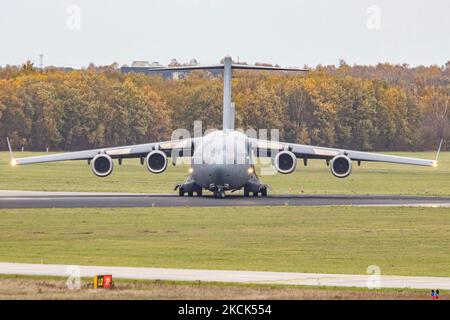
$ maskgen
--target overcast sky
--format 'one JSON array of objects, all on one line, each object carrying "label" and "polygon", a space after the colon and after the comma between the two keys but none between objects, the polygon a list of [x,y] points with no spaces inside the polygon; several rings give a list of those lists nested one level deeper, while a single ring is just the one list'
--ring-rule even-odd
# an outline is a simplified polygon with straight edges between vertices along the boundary
[{"label": "overcast sky", "polygon": [[92,62],[103,65],[112,63],[129,64],[134,60],[158,61],[166,65],[172,57],[183,62],[195,57],[202,63],[216,63],[227,54],[240,61],[277,63],[284,66],[296,66],[324,64],[337,64],[340,58],[351,64],[375,64],[379,62],[404,63],[415,65],[443,64],[450,59],[450,0],[444,0],[313,0],[305,1],[293,0],[86,0],[1,0],[0,5],[0,65],[19,64],[29,59],[38,64],[40,53],[44,54],[44,65],[63,65],[75,67],[85,66]]}]

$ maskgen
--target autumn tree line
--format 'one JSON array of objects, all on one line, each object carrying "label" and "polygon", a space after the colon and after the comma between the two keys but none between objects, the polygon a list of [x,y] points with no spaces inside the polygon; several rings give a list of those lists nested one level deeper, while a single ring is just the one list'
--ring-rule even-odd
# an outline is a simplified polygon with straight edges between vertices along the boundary
[{"label": "autumn tree line", "polygon": [[[404,65],[379,64],[375,66],[351,66],[342,61],[338,66],[318,66],[306,74],[293,74],[246,71],[234,71],[233,88],[233,100],[236,106],[236,128],[280,129],[280,139],[290,142],[367,150],[435,150],[441,137],[449,141],[450,99],[450,62],[443,66],[415,67]],[[27,150],[74,150],[150,142],[170,139],[173,130],[179,128],[193,129],[193,122],[200,119],[203,123],[203,129],[221,128],[223,79],[206,71],[195,71],[180,80],[167,80],[160,77],[141,74],[122,74],[116,65],[69,71],[55,68],[37,69],[30,62],[20,66],[0,67],[0,148],[5,151],[7,135],[16,149],[23,147]],[[448,142],[444,147],[449,150]]]}]

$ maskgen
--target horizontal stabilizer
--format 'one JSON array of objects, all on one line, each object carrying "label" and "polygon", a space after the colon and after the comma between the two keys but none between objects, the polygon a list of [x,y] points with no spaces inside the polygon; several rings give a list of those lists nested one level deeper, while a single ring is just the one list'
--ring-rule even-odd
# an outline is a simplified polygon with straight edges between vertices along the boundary
[{"label": "horizontal stabilizer", "polygon": [[[164,67],[160,67],[148,68],[147,71],[154,72],[159,72],[170,71],[174,72],[179,71],[183,71],[206,70],[219,70],[224,69],[224,65],[222,63],[217,65],[208,65],[200,66],[202,65],[192,66],[182,66]],[[248,65],[236,64],[232,64],[231,67],[233,69],[256,70],[269,71],[285,71],[302,72],[306,72],[310,70],[306,69],[294,68],[289,68],[266,66]]]},{"label": "horizontal stabilizer", "polygon": [[301,72],[305,72],[309,71],[308,69],[292,68],[275,67],[271,66],[266,66],[250,65],[232,64],[232,68],[235,69],[241,69],[270,71],[288,71]]},{"label": "horizontal stabilizer", "polygon": [[199,66],[183,66],[163,67],[156,67],[147,69],[147,71],[155,72],[170,71],[175,71],[173,72],[179,71],[183,71],[204,70],[219,70],[224,68],[224,66],[222,65],[207,65],[203,66],[197,65]]}]

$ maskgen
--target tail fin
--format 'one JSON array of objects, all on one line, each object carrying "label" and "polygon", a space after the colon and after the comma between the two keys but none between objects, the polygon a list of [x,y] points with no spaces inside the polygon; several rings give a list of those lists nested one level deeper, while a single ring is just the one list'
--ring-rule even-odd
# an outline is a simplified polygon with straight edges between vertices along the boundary
[{"label": "tail fin", "polygon": [[231,100],[232,94],[231,95],[232,85],[232,69],[256,70],[271,71],[301,71],[299,72],[309,71],[308,69],[290,68],[275,67],[271,66],[247,65],[233,63],[231,56],[226,56],[223,61],[223,64],[202,66],[198,65],[194,66],[185,66],[163,67],[156,67],[147,69],[148,72],[153,72],[160,73],[164,71],[174,71],[172,72],[181,71],[206,70],[223,70],[224,87],[223,94],[223,130],[234,130],[235,126],[235,110],[234,105]]},{"label": "tail fin", "polygon": [[223,78],[224,82],[223,99],[223,130],[234,130],[234,124],[235,118],[234,120],[235,115],[233,111],[233,107],[231,99],[232,97],[232,60],[230,56],[226,56],[224,59],[224,73]]}]

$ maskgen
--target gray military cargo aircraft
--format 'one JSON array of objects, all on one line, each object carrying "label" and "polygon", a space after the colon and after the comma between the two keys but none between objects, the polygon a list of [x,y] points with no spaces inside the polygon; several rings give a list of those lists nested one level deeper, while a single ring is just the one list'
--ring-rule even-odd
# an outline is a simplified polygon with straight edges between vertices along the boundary
[{"label": "gray military cargo aircraft", "polygon": [[[433,167],[437,166],[438,154],[435,160],[431,160],[348,150],[257,139],[234,129],[235,111],[231,98],[232,69],[303,72],[308,70],[302,69],[237,64],[233,63],[231,57],[227,56],[223,59],[223,64],[206,66],[190,66],[149,68],[149,71],[159,73],[164,71],[183,72],[194,70],[223,70],[224,87],[223,98],[223,128],[200,137],[125,146],[96,149],[48,155],[19,158],[14,158],[9,140],[8,144],[11,156],[11,165],[20,165],[71,160],[87,160],[94,174],[100,177],[105,177],[111,174],[114,168],[113,159],[117,159],[120,165],[123,158],[140,158],[141,164],[145,165],[150,173],[159,174],[166,170],[170,156],[174,165],[177,157],[190,157],[191,166],[187,180],[176,186],[180,196],[196,194],[201,197],[204,189],[211,191],[215,197],[225,198],[225,191],[235,191],[244,188],[244,196],[267,196],[268,186],[261,182],[255,171],[256,160],[261,157],[270,158],[274,168],[281,174],[290,174],[296,169],[297,159],[302,159],[306,166],[308,159],[323,159],[330,166],[331,174],[338,178],[348,177],[352,171],[352,162],[356,161],[359,165],[362,161],[383,162]],[[442,144],[441,140],[438,155]]]}]

